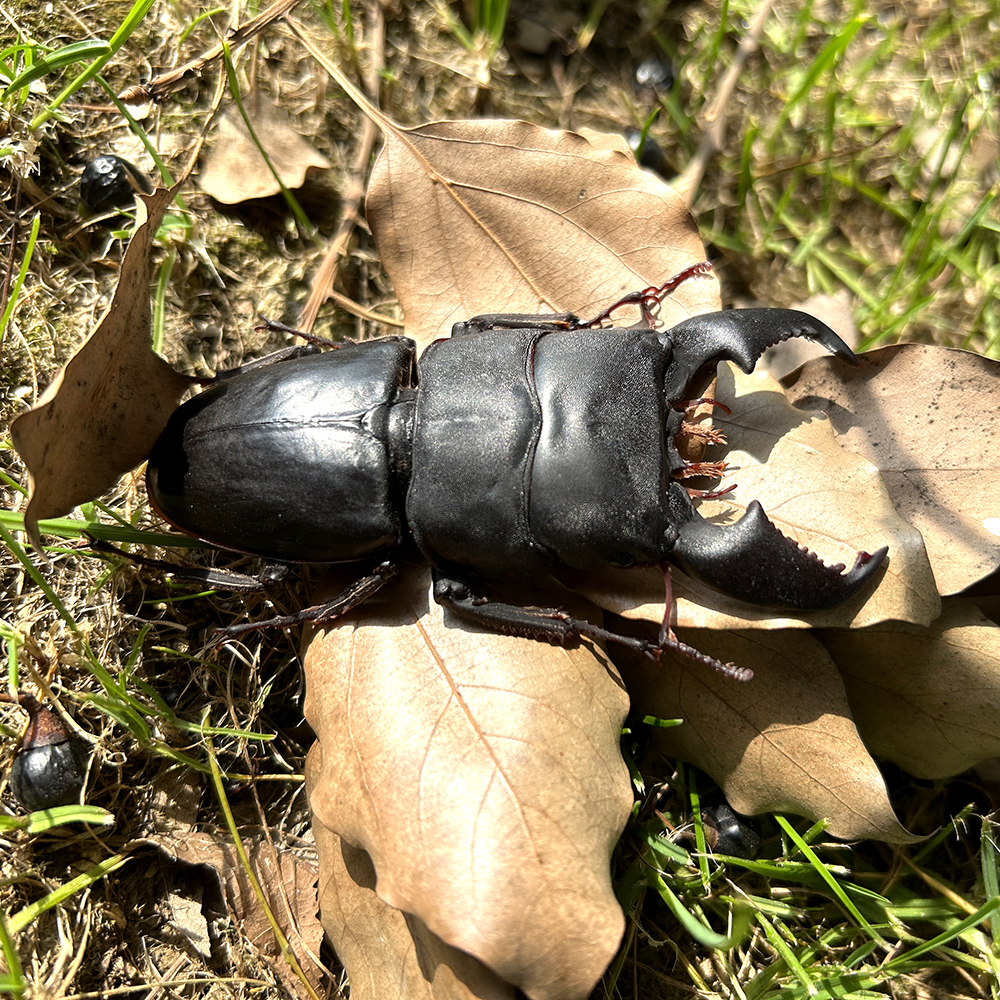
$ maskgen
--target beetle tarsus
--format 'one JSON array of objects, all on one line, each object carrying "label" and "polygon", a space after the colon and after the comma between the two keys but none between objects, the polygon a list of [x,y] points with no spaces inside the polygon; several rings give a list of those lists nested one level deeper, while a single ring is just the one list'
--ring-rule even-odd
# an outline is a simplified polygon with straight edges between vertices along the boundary
[{"label": "beetle tarsus", "polygon": [[701,664],[712,668],[735,680],[748,682],[753,676],[753,671],[728,661],[721,661],[679,640],[671,624],[674,604],[671,566],[666,562],[661,562],[659,567],[663,575],[664,587],[664,612],[658,635],[657,651],[669,649]]},{"label": "beetle tarsus", "polygon": [[280,322],[261,315],[260,324],[255,328],[259,331],[277,332],[286,333],[301,338],[314,347],[323,347],[333,350],[339,349],[347,344],[354,344],[358,342],[346,336],[341,341],[336,341],[308,332],[299,330]]},{"label": "beetle tarsus", "polygon": [[180,566],[164,561],[129,552],[86,533],[89,546],[93,551],[103,554],[119,556],[135,564],[169,573],[176,578],[238,593],[269,593],[285,583],[289,570],[288,564],[269,563],[256,575],[209,567]]}]

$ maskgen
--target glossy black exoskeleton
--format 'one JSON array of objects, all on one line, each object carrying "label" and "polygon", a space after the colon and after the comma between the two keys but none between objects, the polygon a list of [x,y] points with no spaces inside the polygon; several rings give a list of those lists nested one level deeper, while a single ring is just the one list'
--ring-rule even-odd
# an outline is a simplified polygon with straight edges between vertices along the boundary
[{"label": "glossy black exoskeleton", "polygon": [[[674,445],[693,397],[723,359],[750,371],[767,346],[791,336],[808,336],[849,361],[853,353],[828,327],[806,314],[774,309],[735,310],[692,317],[668,330],[601,327],[611,309],[586,324],[574,316],[481,316],[455,325],[451,337],[434,342],[417,361],[414,342],[398,336],[219,376],[214,385],[176,410],[152,452],[148,468],[148,491],[155,507],[178,528],[218,545],[284,563],[366,561],[375,566],[334,603],[275,623],[334,618],[382,587],[404,547],[414,545],[433,566],[435,598],[444,606],[497,630],[559,642],[581,636],[613,640],[653,654],[666,646],[740,677],[749,676],[679,643],[665,620],[658,644],[620,636],[551,609],[526,608],[486,598],[488,585],[520,577],[537,577],[556,565],[577,569],[673,564],[720,591],[753,604],[806,609],[829,607],[855,594],[870,579],[886,552],[860,553],[852,569],[826,565],[777,531],[755,500],[739,522],[723,527],[701,518],[679,477],[691,470]],[[666,284],[622,299],[641,305],[646,319],[668,289],[709,267],[697,264]]]}]

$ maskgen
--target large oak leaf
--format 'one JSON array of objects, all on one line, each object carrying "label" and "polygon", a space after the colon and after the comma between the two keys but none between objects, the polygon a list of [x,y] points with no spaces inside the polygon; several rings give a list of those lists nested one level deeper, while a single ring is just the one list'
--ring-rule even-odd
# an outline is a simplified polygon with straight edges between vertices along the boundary
[{"label": "large oak leaf", "polygon": [[827,821],[827,832],[842,839],[872,838],[900,843],[915,839],[899,823],[891,807],[884,781],[851,719],[843,682],[829,655],[815,638],[802,630],[742,631],[682,630],[680,638],[708,654],[754,668],[755,676],[749,683],[738,682],[669,653],[657,664],[632,654],[615,655],[637,710],[645,715],[684,720],[680,726],[654,731],[654,742],[664,754],[696,763],[718,783],[735,810],[746,814],[787,811]]},{"label": "large oak leaf", "polygon": [[[586,318],[599,313],[627,293],[663,283],[689,265],[705,259],[695,223],[674,189],[637,166],[632,156],[616,148],[599,148],[581,134],[542,128],[523,121],[442,121],[407,130],[382,121],[386,142],[372,174],[366,203],[368,221],[406,317],[406,332],[422,346],[449,333],[453,323],[484,313],[545,313],[571,311]],[[699,278],[686,282],[662,304],[662,318],[669,327],[691,315],[720,308],[716,281]],[[620,319],[631,323],[637,315],[623,309]]]},{"label": "large oak leaf", "polygon": [[873,753],[888,758],[919,778],[943,778],[957,774],[989,757],[1000,756],[1000,628],[969,601],[957,598],[945,600],[943,614],[929,628],[893,621],[862,630],[822,632],[820,636],[843,676],[851,711],[864,742]]},{"label": "large oak leaf", "polygon": [[324,632],[308,649],[305,664],[308,682],[306,713],[320,740],[321,766],[310,800],[317,821],[372,858],[382,901],[417,918],[448,945],[467,952],[535,999],[586,997],[617,949],[625,922],[610,885],[609,858],[631,807],[631,789],[617,741],[629,701],[610,662],[586,648],[566,649],[478,630],[443,612],[430,598],[428,573],[415,570],[352,613],[350,622]]},{"label": "large oak leaf", "polygon": [[1000,433],[995,415],[1000,411],[1000,363],[963,351],[923,345],[897,345],[862,354],[859,368],[846,371],[824,359],[816,359],[783,380],[795,405],[826,412],[840,440],[878,467],[897,511],[922,533],[941,595],[954,595],[1000,567],[1000,502],[996,488],[1000,466]]}]

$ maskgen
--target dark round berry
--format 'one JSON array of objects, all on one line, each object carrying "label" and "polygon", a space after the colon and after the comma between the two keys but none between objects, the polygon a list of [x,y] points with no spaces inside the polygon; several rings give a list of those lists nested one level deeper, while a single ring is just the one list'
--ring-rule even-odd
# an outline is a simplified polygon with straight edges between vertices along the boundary
[{"label": "dark round berry", "polygon": [[27,811],[42,810],[78,802],[84,780],[86,765],[85,754],[77,741],[70,738],[66,742],[28,749],[22,749],[15,758],[10,771],[9,782],[15,797]]},{"label": "dark round berry", "polygon": [[756,822],[751,818],[735,813],[726,802],[716,805],[707,807],[701,812],[707,840],[713,851],[717,853],[750,860],[754,859],[759,855],[762,843]]},{"label": "dark round berry", "polygon": [[31,695],[21,696],[21,705],[29,714],[29,725],[11,767],[9,784],[19,803],[28,811],[42,810],[78,802],[85,778],[87,755],[83,746],[69,734],[61,719],[52,711],[43,707]]},{"label": "dark round berry", "polygon": [[634,128],[628,128],[625,133],[625,137],[634,155],[639,151],[640,143],[642,148],[637,157],[638,164],[646,169],[651,170],[664,177],[669,176],[669,168],[663,150],[655,140],[648,133],[643,143],[642,138],[642,132]]},{"label": "dark round berry", "polygon": [[669,90],[674,85],[675,75],[669,62],[664,58],[649,57],[636,68],[634,78],[636,88],[641,90],[648,89],[656,93]]},{"label": "dark round berry", "polygon": [[152,189],[149,180],[127,161],[114,154],[104,154],[89,162],[81,175],[80,196],[84,203],[95,212],[101,213],[116,209],[130,207],[137,189],[149,193]]}]

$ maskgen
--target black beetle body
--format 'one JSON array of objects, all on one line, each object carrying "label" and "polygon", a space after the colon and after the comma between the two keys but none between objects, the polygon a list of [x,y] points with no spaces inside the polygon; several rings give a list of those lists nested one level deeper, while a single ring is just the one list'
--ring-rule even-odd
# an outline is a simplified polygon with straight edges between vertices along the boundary
[{"label": "black beetle body", "polygon": [[[638,644],[555,613],[488,602],[482,597],[484,582],[541,573],[557,564],[579,569],[673,563],[725,593],[756,604],[815,609],[840,603],[863,587],[886,553],[861,554],[851,571],[827,565],[779,533],[755,501],[738,523],[724,528],[701,519],[677,476],[686,466],[674,445],[692,389],[725,358],[750,371],[768,345],[789,336],[809,336],[849,360],[854,356],[831,330],[805,314],[753,308],[694,317],[669,330],[594,328],[571,317],[484,316],[456,325],[450,338],[432,343],[416,365],[414,342],[403,338],[374,340],[227,376],[176,411],[152,452],[147,473],[153,505],[178,528],[216,544],[284,562],[385,561],[412,541],[434,567],[437,600],[494,628],[556,641],[583,634]],[[339,614],[382,584],[371,576],[357,597],[336,605]],[[692,655],[665,627],[661,642]]]},{"label": "black beetle body", "polygon": [[403,542],[404,524],[401,500],[405,486],[405,464],[398,455],[406,445],[399,418],[412,403],[411,380],[413,344],[401,338],[387,338],[263,367],[218,382],[176,410],[151,455],[148,470],[149,495],[161,513],[178,527],[222,546],[285,562],[336,562],[362,560],[395,549]]}]

